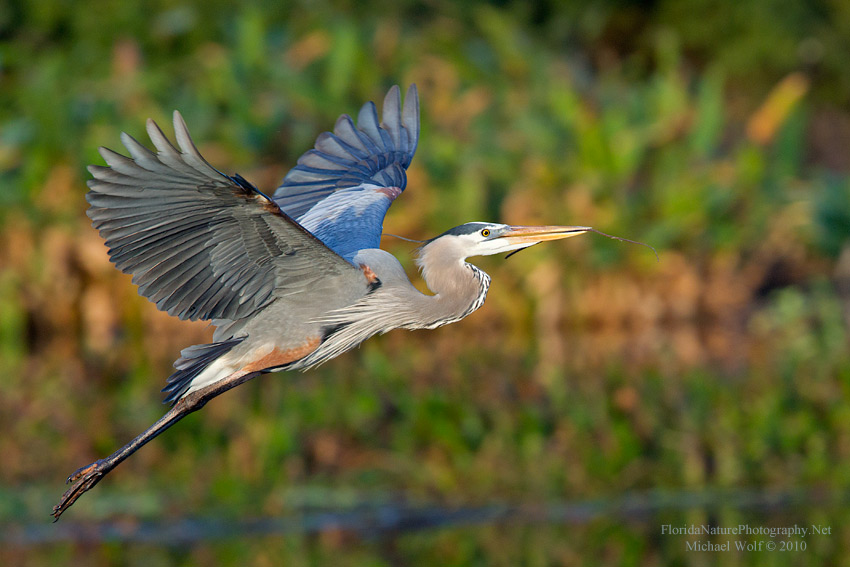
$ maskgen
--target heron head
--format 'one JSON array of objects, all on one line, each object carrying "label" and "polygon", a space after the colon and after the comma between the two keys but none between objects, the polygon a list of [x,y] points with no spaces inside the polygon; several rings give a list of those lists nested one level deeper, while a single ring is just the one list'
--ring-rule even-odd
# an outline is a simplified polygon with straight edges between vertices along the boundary
[{"label": "heron head", "polygon": [[577,226],[515,226],[495,223],[477,222],[470,222],[453,228],[426,242],[425,246],[438,241],[442,244],[451,245],[463,258],[504,253],[511,253],[545,241],[564,239],[586,233],[593,230],[589,227]]}]

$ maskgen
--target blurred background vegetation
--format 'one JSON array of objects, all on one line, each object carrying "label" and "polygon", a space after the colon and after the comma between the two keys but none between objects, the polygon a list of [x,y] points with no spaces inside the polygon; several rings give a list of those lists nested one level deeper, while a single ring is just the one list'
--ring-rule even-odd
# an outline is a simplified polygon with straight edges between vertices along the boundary
[{"label": "blurred background vegetation", "polygon": [[[638,1],[457,3],[444,1],[297,2],[86,2],[6,0],[0,7],[0,506],[1,564],[445,565],[693,564],[847,564],[850,536],[846,507],[850,485],[850,66],[850,3],[838,0]],[[392,332],[310,373],[267,375],[218,399],[140,451],[51,527],[48,514],[68,473],[127,442],[161,415],[160,389],[181,347],[209,340],[210,328],[171,319],[138,296],[129,279],[109,265],[104,246],[85,216],[86,164],[101,163],[97,146],[119,147],[121,130],[145,141],[143,121],[152,116],[170,132],[170,112],[181,109],[203,154],[217,167],[272,190],[295,161],[342,112],[355,113],[363,101],[380,99],[391,84],[419,84],[423,132],[405,195],[392,207],[384,231],[422,239],[469,220],[586,225],[653,244],[661,254],[594,236],[534,248],[509,260],[477,259],[494,280],[486,306],[463,322],[431,332]],[[790,554],[688,552],[686,536],[661,536],[660,524],[709,523],[722,526],[832,525],[832,535],[806,538],[807,551]],[[492,506],[530,510],[421,530],[429,522],[395,521],[407,509],[444,511]],[[412,244],[385,237],[384,244],[413,273]],[[283,517],[290,529],[260,529],[252,520]]]}]

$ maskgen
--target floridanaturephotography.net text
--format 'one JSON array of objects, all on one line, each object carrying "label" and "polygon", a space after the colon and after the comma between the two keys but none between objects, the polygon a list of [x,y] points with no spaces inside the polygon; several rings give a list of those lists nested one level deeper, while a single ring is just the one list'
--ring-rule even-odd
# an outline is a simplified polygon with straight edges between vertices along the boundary
[{"label": "floridanaturephotography.net text", "polygon": [[[697,552],[729,552],[733,551],[744,552],[801,552],[807,550],[810,538],[833,535],[832,526],[820,524],[781,526],[763,526],[747,524],[740,524],[733,526],[723,526],[707,524],[685,524],[679,525],[661,524],[661,536],[683,536],[686,550]],[[722,536],[732,536],[727,539]]]}]

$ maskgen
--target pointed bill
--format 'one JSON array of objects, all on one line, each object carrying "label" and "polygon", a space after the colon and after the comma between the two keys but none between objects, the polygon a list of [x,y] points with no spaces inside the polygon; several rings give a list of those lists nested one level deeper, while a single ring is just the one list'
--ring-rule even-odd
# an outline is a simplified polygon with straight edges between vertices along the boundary
[{"label": "pointed bill", "polygon": [[511,226],[509,230],[498,236],[501,239],[507,239],[509,242],[518,244],[522,243],[530,245],[542,242],[568,238],[586,233],[593,230],[591,227],[577,226]]}]

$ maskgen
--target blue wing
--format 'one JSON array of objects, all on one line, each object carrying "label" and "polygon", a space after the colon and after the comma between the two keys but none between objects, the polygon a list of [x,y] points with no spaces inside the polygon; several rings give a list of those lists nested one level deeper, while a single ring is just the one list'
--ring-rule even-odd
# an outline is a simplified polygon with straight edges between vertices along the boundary
[{"label": "blue wing", "polygon": [[379,247],[383,220],[390,204],[406,187],[406,170],[416,150],[419,134],[419,107],[416,86],[410,85],[402,108],[399,87],[393,86],[384,99],[382,123],[379,122],[375,105],[370,101],[361,108],[356,125],[348,115],[343,115],[337,120],[333,133],[325,132],[318,137],[314,148],[301,156],[297,164],[286,176],[272,197],[279,207],[338,254],[350,260],[359,249]]}]

